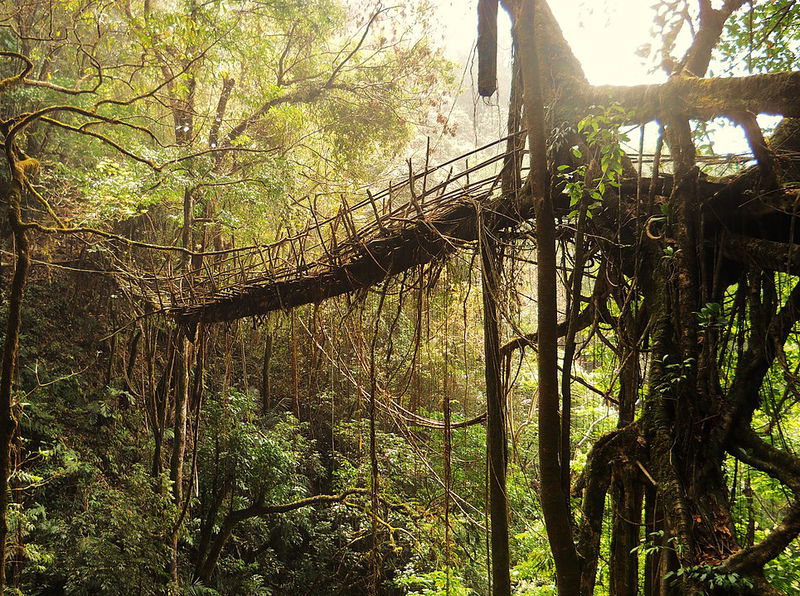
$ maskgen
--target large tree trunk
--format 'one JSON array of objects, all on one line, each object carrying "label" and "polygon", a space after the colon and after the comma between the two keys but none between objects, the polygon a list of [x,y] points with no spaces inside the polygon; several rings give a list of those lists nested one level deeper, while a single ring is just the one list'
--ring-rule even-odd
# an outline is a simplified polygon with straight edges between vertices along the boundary
[{"label": "large tree trunk", "polygon": [[491,533],[492,595],[497,596],[510,596],[511,592],[506,475],[507,457],[505,392],[501,375],[498,302],[500,289],[499,281],[502,268],[502,263],[493,234],[497,232],[488,225],[481,235],[481,247],[485,375],[487,403],[487,455],[489,462],[489,500]]},{"label": "large tree trunk", "polygon": [[[14,237],[16,261],[14,273],[9,292],[7,318],[0,376],[0,592],[4,591],[6,583],[5,563],[8,532],[8,507],[10,495],[9,479],[12,471],[12,459],[11,446],[17,427],[17,421],[14,411],[14,397],[13,392],[22,318],[22,306],[25,284],[30,263],[28,239],[21,217],[22,182],[20,178],[25,175],[15,172],[15,176],[8,184],[6,195],[8,219]],[[8,148],[10,166],[14,171],[14,161]]]},{"label": "large tree trunk", "polygon": [[[569,495],[569,459],[563,460],[563,443],[569,444],[559,417],[557,291],[555,217],[546,159],[546,130],[539,64],[539,53],[536,42],[534,16],[536,12],[534,0],[524,0],[517,18],[517,38],[524,91],[523,96],[531,160],[531,180],[536,218],[537,292],[539,412],[538,422],[541,499],[546,529],[556,568],[556,578],[560,596],[579,595],[580,572],[575,544],[573,540]],[[529,206],[521,206],[520,211],[526,210]]]}]

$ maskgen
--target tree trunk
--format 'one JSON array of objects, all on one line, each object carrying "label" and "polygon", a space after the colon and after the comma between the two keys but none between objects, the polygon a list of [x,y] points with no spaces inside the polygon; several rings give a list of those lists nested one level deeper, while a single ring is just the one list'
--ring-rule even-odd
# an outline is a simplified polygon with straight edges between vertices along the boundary
[{"label": "tree trunk", "polygon": [[613,596],[624,596],[638,594],[638,556],[634,550],[639,545],[642,507],[642,487],[639,478],[639,472],[633,462],[628,461],[618,466],[615,471],[612,492],[612,511],[613,521],[611,551],[611,557],[609,565],[609,593]]},{"label": "tree trunk", "polygon": [[523,0],[516,23],[524,91],[523,96],[528,129],[534,208],[536,215],[537,292],[539,409],[538,423],[541,500],[547,533],[555,563],[558,589],[561,596],[579,595],[580,575],[577,554],[572,535],[572,523],[568,493],[564,489],[563,480],[568,471],[562,471],[562,466],[569,466],[569,462],[560,462],[562,440],[559,411],[558,362],[557,282],[556,269],[555,222],[546,161],[544,113],[534,19],[536,12],[534,0]]},{"label": "tree trunk", "polygon": [[495,231],[490,227],[481,234],[481,249],[485,375],[487,407],[487,455],[489,463],[489,500],[491,533],[492,595],[497,596],[511,596],[506,484],[507,446],[506,442],[505,395],[501,373],[501,362],[497,302],[499,298],[499,279],[502,263],[493,235]]},{"label": "tree trunk", "polygon": [[[9,223],[14,237],[16,264],[9,293],[8,312],[0,378],[0,592],[4,591],[6,584],[5,566],[8,531],[9,478],[12,471],[11,446],[17,427],[17,419],[14,412],[14,398],[13,391],[21,327],[23,294],[30,261],[28,241],[21,217],[20,203],[22,196],[22,184],[15,178],[10,181],[6,195]],[[8,160],[13,170],[14,163],[13,159]]]},{"label": "tree trunk", "polygon": [[273,336],[271,332],[267,332],[265,335],[263,362],[262,366],[261,385],[262,412],[266,414],[272,409],[272,391],[271,370],[270,372],[273,348]]},{"label": "tree trunk", "polygon": [[290,315],[290,369],[292,389],[292,407],[295,417],[301,421],[301,409],[299,389],[298,352],[298,341],[296,333],[296,311],[293,310]]},{"label": "tree trunk", "polygon": [[191,345],[187,337],[179,329],[177,341],[179,345],[176,351],[176,368],[175,397],[172,451],[170,463],[170,479],[172,483],[174,501],[178,505],[182,504],[183,494],[183,467],[186,447],[187,414],[188,410],[190,383],[190,355]]}]

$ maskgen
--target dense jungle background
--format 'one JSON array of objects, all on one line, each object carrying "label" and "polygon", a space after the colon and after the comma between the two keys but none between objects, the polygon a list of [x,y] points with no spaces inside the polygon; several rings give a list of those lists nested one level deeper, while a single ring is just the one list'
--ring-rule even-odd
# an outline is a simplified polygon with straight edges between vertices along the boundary
[{"label": "dense jungle background", "polygon": [[[650,6],[649,45],[639,50],[649,86],[591,86],[560,30],[620,8],[611,1],[581,3],[553,15],[542,0],[476,1],[465,7],[408,0],[0,0],[0,125],[3,153],[0,273],[4,343],[0,381],[0,584],[4,594],[383,595],[800,594],[800,383],[798,208],[800,204],[800,7],[795,0],[752,1],[660,0]],[[611,60],[605,72],[625,81],[624,67]],[[454,38],[468,39],[469,54],[448,48]]]}]

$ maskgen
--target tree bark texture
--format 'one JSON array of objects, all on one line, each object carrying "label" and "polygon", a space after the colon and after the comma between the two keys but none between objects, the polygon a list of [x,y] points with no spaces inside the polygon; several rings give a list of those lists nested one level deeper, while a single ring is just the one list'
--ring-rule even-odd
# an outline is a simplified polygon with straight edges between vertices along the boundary
[{"label": "tree bark texture", "polygon": [[[8,310],[0,376],[0,593],[6,588],[6,575],[5,566],[8,531],[8,509],[10,494],[9,479],[12,472],[12,443],[18,424],[14,409],[14,382],[22,321],[22,307],[25,283],[30,265],[29,244],[21,216],[22,185],[20,179],[21,175],[16,175],[9,183],[6,195],[8,219],[14,238],[16,262],[8,299]],[[13,166],[13,158],[8,161]]]},{"label": "tree bark texture", "polygon": [[511,596],[506,479],[507,455],[505,392],[502,382],[498,308],[497,303],[500,291],[499,280],[502,263],[494,237],[495,230],[489,225],[481,235],[481,248],[485,374],[487,405],[487,446],[489,494],[489,507],[491,534],[492,596]]},{"label": "tree bark texture", "polygon": [[536,42],[535,1],[524,0],[515,24],[523,86],[523,97],[531,159],[531,183],[533,190],[533,208],[536,214],[537,294],[539,410],[538,420],[541,499],[547,533],[555,564],[557,584],[560,596],[579,595],[580,575],[576,549],[572,534],[572,520],[570,511],[569,490],[564,485],[564,479],[569,477],[569,461],[561,461],[562,430],[559,412],[557,294],[555,216],[550,192],[545,143],[547,138],[539,64],[539,53]]}]

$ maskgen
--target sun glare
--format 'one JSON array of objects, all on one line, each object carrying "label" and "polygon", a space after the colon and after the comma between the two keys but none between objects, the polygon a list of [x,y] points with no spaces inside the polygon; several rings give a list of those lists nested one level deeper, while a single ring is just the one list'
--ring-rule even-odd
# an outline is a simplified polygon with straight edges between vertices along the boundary
[{"label": "sun glare", "polygon": [[[596,85],[630,85],[663,83],[666,79],[665,73],[639,52],[641,47],[654,41],[652,29],[653,11],[651,3],[638,0],[557,0],[549,3],[566,39],[582,66],[589,83]],[[441,25],[441,43],[446,55],[458,64],[468,66],[477,37],[477,0],[456,1],[450,0],[436,4],[437,15]],[[498,62],[499,96],[496,100],[502,110],[507,98],[511,56],[510,22],[507,15],[501,11],[498,33]],[[718,121],[714,128],[714,150],[720,153],[742,153],[748,150],[742,131],[726,121]],[[653,150],[657,135],[657,125],[651,123],[646,126],[645,150]],[[763,124],[774,125],[775,118],[759,117]],[[469,81],[467,77],[465,91],[469,92]],[[501,117],[496,120],[502,125],[505,120]]]},{"label": "sun glare", "polygon": [[[636,0],[606,0],[601,2],[582,0],[560,0],[550,4],[566,38],[582,65],[589,82],[596,85],[605,84],[628,85],[662,82],[665,77],[661,71],[652,72],[647,60],[637,55],[637,49],[651,40],[652,9],[647,2]],[[437,3],[437,11],[442,27],[444,49],[451,59],[459,61],[468,56],[476,38],[477,16],[477,0],[451,1]],[[510,54],[509,26],[507,17],[503,15],[499,28],[500,50],[505,52],[507,61]]]}]

